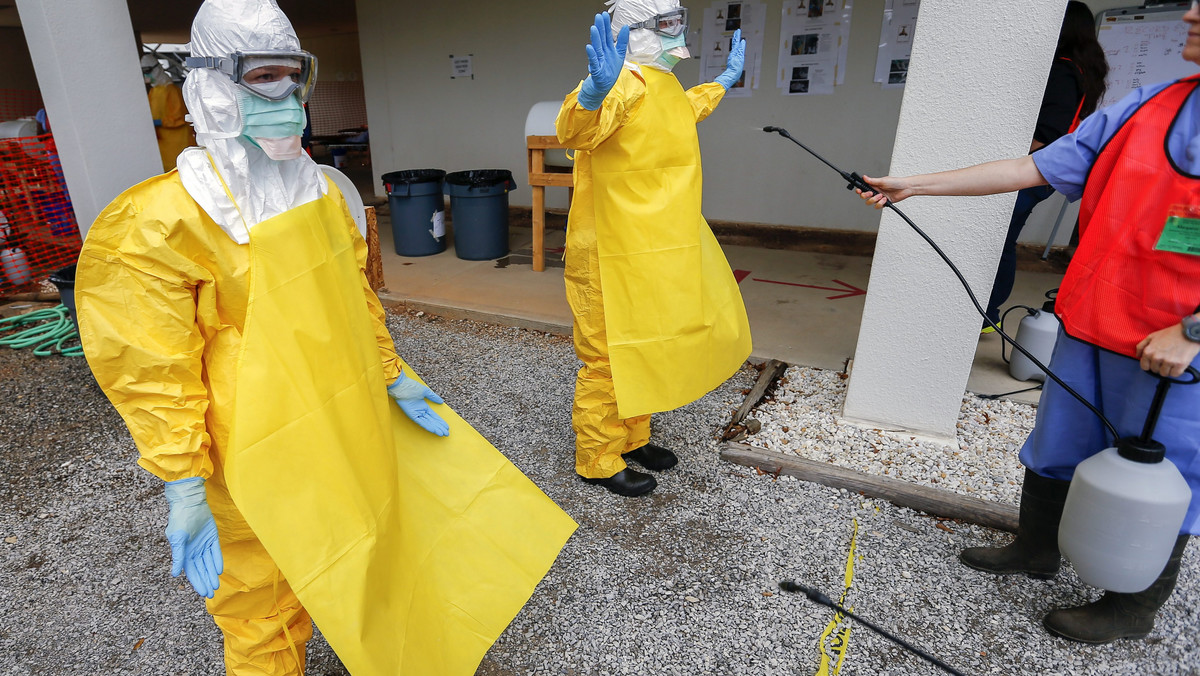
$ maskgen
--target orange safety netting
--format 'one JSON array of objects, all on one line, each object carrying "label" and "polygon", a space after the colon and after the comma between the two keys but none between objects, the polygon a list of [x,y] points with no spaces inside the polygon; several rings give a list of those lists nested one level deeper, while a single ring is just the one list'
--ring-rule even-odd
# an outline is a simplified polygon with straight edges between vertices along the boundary
[{"label": "orange safety netting", "polygon": [[0,296],[34,289],[38,280],[45,279],[51,273],[76,261],[82,242],[52,136],[48,134],[39,136],[0,139]]}]

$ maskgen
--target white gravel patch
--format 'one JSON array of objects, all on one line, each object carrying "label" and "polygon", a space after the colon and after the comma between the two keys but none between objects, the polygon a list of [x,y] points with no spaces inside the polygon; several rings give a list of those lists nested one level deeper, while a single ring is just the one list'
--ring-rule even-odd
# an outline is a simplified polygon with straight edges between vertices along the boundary
[{"label": "white gravel patch", "polygon": [[880,475],[955,492],[972,497],[1006,503],[1018,503],[1024,469],[1018,460],[1018,453],[1034,424],[1037,406],[1006,400],[987,400],[968,393],[964,398],[957,427],[957,447],[903,434],[863,427],[838,420],[848,387],[844,374],[835,371],[792,365],[778,381],[773,395],[760,403],[750,416],[762,423],[762,429],[745,442],[761,448],[876,475]]}]

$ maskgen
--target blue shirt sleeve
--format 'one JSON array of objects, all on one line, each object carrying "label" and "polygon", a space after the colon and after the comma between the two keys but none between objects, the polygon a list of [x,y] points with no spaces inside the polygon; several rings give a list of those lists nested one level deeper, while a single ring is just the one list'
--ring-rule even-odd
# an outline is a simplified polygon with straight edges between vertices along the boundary
[{"label": "blue shirt sleeve", "polygon": [[[1073,201],[1077,200],[1082,196],[1086,179],[1097,156],[1102,147],[1143,103],[1172,83],[1166,82],[1135,90],[1113,105],[1097,111],[1083,120],[1074,133],[1065,136],[1033,153],[1032,157],[1041,174],[1054,189]],[[1189,107],[1194,103],[1193,96],[1188,102]]]},{"label": "blue shirt sleeve", "polygon": [[[1033,153],[1033,162],[1049,184],[1073,202],[1084,195],[1084,184],[1100,150],[1142,104],[1172,83],[1164,82],[1132,91],[1125,97],[1108,107],[1088,115],[1075,131]],[[1190,174],[1200,174],[1200,96],[1193,91],[1186,101],[1166,145],[1177,165]]]}]

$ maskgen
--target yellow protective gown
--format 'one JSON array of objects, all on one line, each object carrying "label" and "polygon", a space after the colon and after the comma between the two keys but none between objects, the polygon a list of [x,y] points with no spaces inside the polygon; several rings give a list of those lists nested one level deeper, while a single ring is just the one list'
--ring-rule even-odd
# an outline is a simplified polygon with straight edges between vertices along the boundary
[{"label": "yellow protective gown", "polygon": [[161,125],[155,128],[160,154],[165,172],[175,169],[178,155],[193,143],[192,129],[185,119],[187,112],[180,87],[173,83],[153,86],[148,93],[148,97],[152,118],[161,121]]},{"label": "yellow protective gown", "polygon": [[235,244],[191,199],[174,172],[145,181],[119,196],[98,218],[83,245],[75,283],[83,346],[97,380],[125,420],[142,455],[138,463],[164,480],[203,475],[221,539],[226,568],[208,608],[224,635],[229,674],[300,674],[312,616],[347,668],[358,674],[472,674],[486,650],[525,602],[576,525],[494,448],[447,407],[437,407],[452,429],[447,438],[431,436],[404,417],[384,389],[403,369],[383,321],[384,314],[362,271],[367,250],[334,186],[325,198],[292,209],[252,228],[250,246]]},{"label": "yellow protective gown", "polygon": [[733,374],[752,351],[749,325],[738,286],[721,249],[701,213],[702,173],[696,125],[716,107],[726,92],[720,84],[709,83],[684,91],[674,75],[646,67],[624,70],[599,109],[591,112],[577,105],[578,88],[567,97],[556,121],[558,141],[575,150],[574,193],[567,232],[565,277],[569,304],[573,310],[576,353],[585,364],[578,372],[573,416],[578,474],[591,478],[609,477],[625,468],[621,455],[642,445],[649,439],[649,414],[678,407],[699,398]]}]

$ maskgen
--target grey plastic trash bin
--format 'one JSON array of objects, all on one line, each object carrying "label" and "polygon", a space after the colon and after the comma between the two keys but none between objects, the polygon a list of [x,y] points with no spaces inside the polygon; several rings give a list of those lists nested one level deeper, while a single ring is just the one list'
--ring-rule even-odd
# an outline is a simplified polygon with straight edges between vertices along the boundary
[{"label": "grey plastic trash bin", "polygon": [[390,172],[381,177],[389,196],[389,203],[395,252],[399,255],[413,257],[433,255],[444,251],[446,246],[444,212],[443,181],[446,171],[431,169],[421,169]]},{"label": "grey plastic trash bin", "polygon": [[76,268],[76,263],[57,270],[48,279],[58,289],[60,296],[60,302],[67,308],[70,318],[78,332],[78,323],[76,317],[76,309],[74,295]]},{"label": "grey plastic trash bin", "polygon": [[445,181],[445,190],[451,200],[455,250],[458,257],[465,260],[491,260],[508,255],[508,192],[516,188],[516,184],[510,170],[472,170],[447,174]]}]

